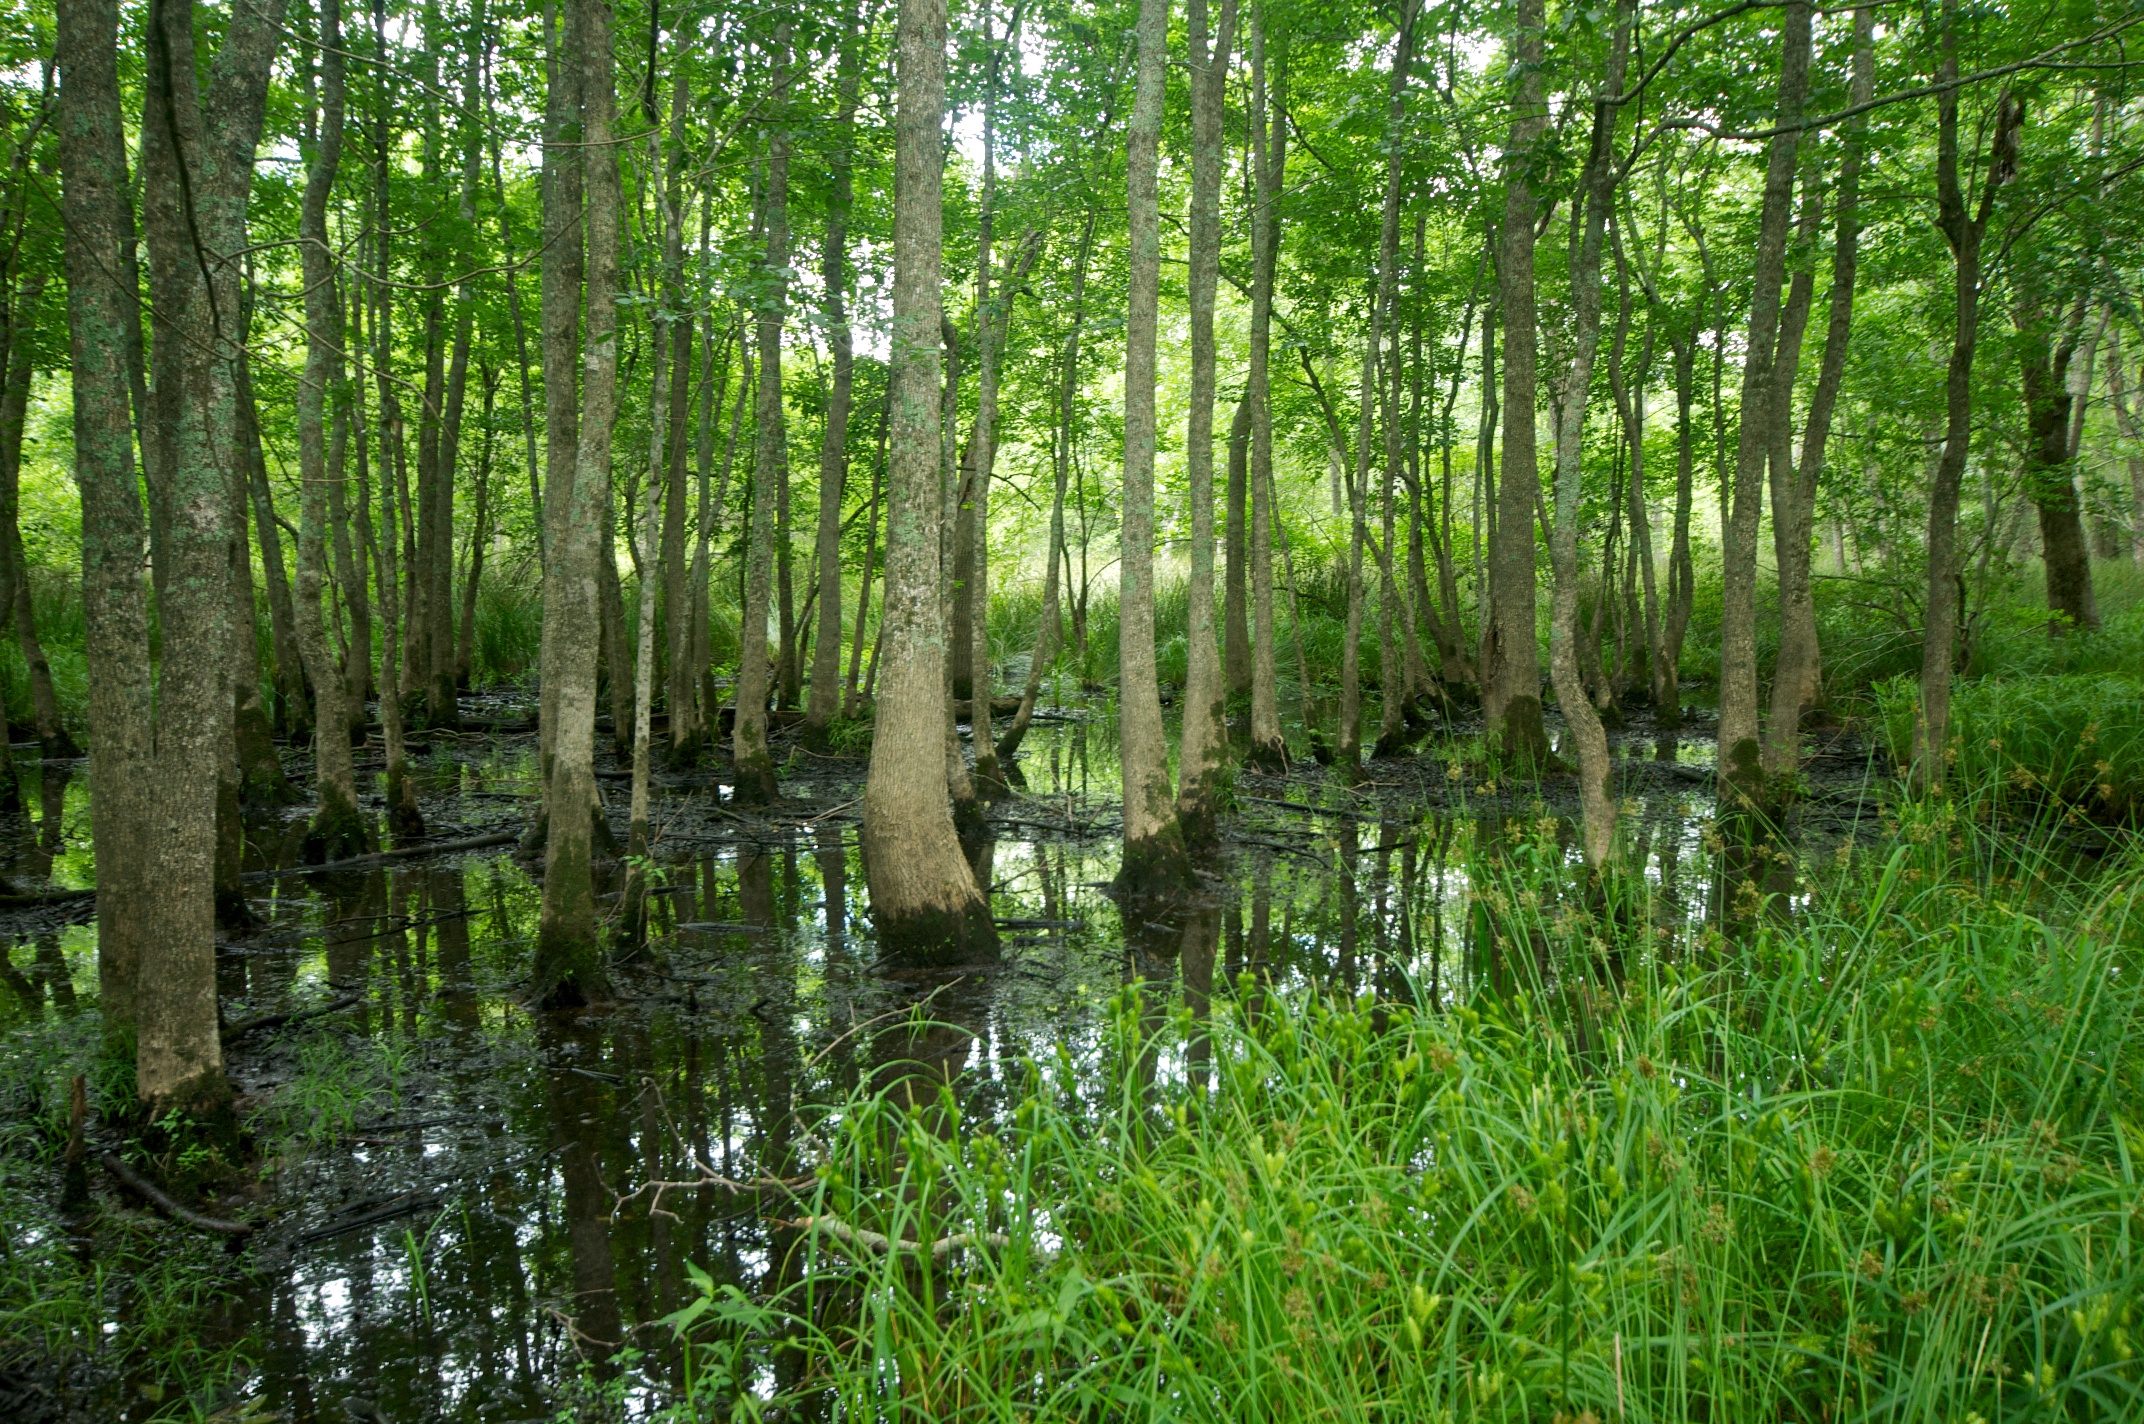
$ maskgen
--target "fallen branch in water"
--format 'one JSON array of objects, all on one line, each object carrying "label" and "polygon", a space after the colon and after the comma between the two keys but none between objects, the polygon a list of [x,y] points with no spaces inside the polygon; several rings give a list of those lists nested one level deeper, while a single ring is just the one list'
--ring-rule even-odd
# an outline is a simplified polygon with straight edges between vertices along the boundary
[{"label": "fallen branch in water", "polygon": [[130,1167],[114,1153],[106,1152],[100,1155],[100,1161],[122,1185],[176,1221],[203,1231],[229,1236],[250,1235],[256,1228],[251,1224],[210,1217],[184,1206]]},{"label": "fallen branch in water", "polygon": [[227,1043],[258,1031],[303,1022],[333,1014],[362,1002],[363,995],[349,994],[314,1008],[273,1013],[251,1017],[230,1025],[223,1030],[222,1039]]},{"label": "fallen branch in water", "polygon": [[247,872],[244,878],[254,880],[368,867],[425,856],[481,849],[516,843],[521,837],[520,831],[502,831],[463,839],[410,846],[317,864],[300,865],[277,869]]},{"label": "fallen branch in water", "polygon": [[817,1181],[816,1176],[811,1174],[789,1179],[770,1177],[735,1179],[704,1171],[699,1178],[684,1180],[647,1182],[631,1193],[615,1196],[612,1216],[615,1220],[630,1202],[652,1194],[649,1206],[650,1216],[661,1215],[676,1220],[677,1216],[663,1208],[662,1201],[667,1191],[712,1189],[738,1195],[778,1192],[794,1196]]},{"label": "fallen branch in water", "polygon": [[864,1248],[882,1254],[928,1254],[941,1261],[955,1248],[987,1247],[1001,1249],[1011,1245],[1010,1237],[997,1233],[955,1233],[927,1244],[891,1238],[879,1233],[852,1226],[832,1216],[822,1215],[791,1220],[770,1219],[769,1225],[803,1231],[816,1231],[830,1236],[847,1245]]}]

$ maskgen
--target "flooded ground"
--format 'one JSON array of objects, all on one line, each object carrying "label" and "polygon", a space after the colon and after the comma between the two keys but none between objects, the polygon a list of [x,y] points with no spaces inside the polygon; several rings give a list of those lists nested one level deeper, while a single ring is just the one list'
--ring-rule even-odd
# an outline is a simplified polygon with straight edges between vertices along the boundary
[{"label": "flooded ground", "polygon": [[[615,1003],[573,1016],[532,1015],[521,1001],[540,887],[509,847],[346,872],[293,872],[295,818],[255,826],[251,899],[259,928],[222,946],[220,982],[226,1021],[339,1004],[334,1012],[232,1041],[229,1063],[267,1171],[256,1201],[223,1203],[269,1220],[226,1264],[228,1290],[202,1324],[205,1334],[245,1345],[256,1365],[229,1417],[301,1420],[543,1420],[595,1392],[636,1413],[674,1388],[678,1363],[661,1320],[690,1298],[692,1269],[760,1294],[794,1261],[763,1197],[705,1183],[809,1173],[817,1150],[798,1109],[840,1098],[893,1058],[936,1060],[969,1118],[999,1115],[1024,1058],[1093,1059],[1101,1006],[1130,980],[1146,981],[1157,1014],[1179,985],[1194,998],[1249,974],[1270,982],[1457,998],[1495,967],[1468,935],[1468,869],[1487,843],[1521,838],[1570,856],[1569,781],[1498,787],[1462,761],[1465,728],[1429,734],[1416,755],[1372,762],[1366,782],[1343,790],[1313,763],[1286,777],[1239,774],[1224,849],[1202,866],[1210,900],[1168,923],[1125,918],[1107,893],[1119,836],[1114,728],[1105,706],[1070,704],[1039,718],[1021,757],[1027,788],[992,812],[992,839],[974,849],[1003,939],[998,960],[928,973],[883,964],[873,937],[857,844],[862,761],[793,753],[782,778],[788,804],[767,815],[731,809],[717,773],[659,775],[649,941],[616,964]],[[1709,721],[1674,739],[1641,727],[1615,734],[1632,851],[1656,882],[1670,931],[1700,925],[1708,911]],[[8,909],[5,1013],[18,1049],[85,1011],[95,994],[94,932],[79,900]],[[532,735],[432,736],[418,760],[427,827],[441,841],[522,828],[534,794]],[[85,764],[41,765],[16,752],[26,807],[13,817],[8,878],[20,890],[91,885]],[[1842,740],[1803,816],[1808,853],[1859,816],[1875,783],[1859,746]],[[158,1380],[95,1381],[108,1413],[144,1418],[168,1402]],[[622,836],[624,778],[606,757],[603,780]],[[509,702],[479,713],[511,725],[529,712]],[[121,1290],[106,1332],[133,1328]],[[107,1211],[138,1209],[97,1182]]]}]

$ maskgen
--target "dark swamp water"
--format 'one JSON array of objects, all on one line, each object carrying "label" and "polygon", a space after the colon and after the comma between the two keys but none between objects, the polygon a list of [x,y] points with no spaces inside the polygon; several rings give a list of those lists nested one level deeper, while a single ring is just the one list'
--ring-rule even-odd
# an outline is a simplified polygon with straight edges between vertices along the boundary
[{"label": "dark swamp water", "polygon": [[[795,1234],[767,1224],[778,1203],[709,1189],[667,1190],[653,1211],[649,1183],[809,1171],[815,1146],[798,1108],[839,1099],[895,1059],[945,1074],[969,1120],[1004,1114],[1023,1059],[1097,1060],[1104,1002],[1137,979],[1157,1008],[1240,981],[1460,999],[1498,968],[1468,936],[1469,867],[1489,839],[1550,835],[1573,857],[1568,781],[1498,787],[1463,767],[1466,727],[1428,735],[1413,756],[1370,762],[1368,781],[1344,790],[1308,761],[1287,777],[1239,774],[1224,847],[1202,867],[1210,903],[1175,924],[1126,917],[1108,895],[1119,835],[1114,725],[1103,705],[1065,705],[1034,727],[1021,756],[1027,789],[994,808],[991,839],[976,849],[1004,941],[996,962],[929,972],[883,964],[874,941],[857,842],[862,760],[790,756],[779,813],[730,810],[717,772],[658,773],[649,939],[615,967],[616,1002],[574,1015],[534,1015],[521,1002],[540,888],[509,846],[339,873],[285,873],[302,809],[254,825],[250,889],[258,929],[223,944],[218,971],[226,1021],[348,1002],[331,1014],[237,1038],[226,1049],[265,1171],[253,1193],[218,1205],[265,1222],[244,1247],[212,1258],[223,1275],[186,1328],[203,1352],[236,1345],[254,1365],[242,1388],[196,1404],[230,1419],[531,1421],[607,1399],[628,1417],[656,1408],[676,1387],[676,1354],[661,1319],[693,1297],[692,1269],[759,1294],[793,1272]],[[1710,723],[1701,717],[1675,741],[1640,725],[1614,736],[1632,850],[1661,889],[1662,913],[1693,929],[1709,914]],[[95,943],[86,903],[0,912],[8,943],[0,1054],[21,1061],[94,1039]],[[521,829],[534,791],[532,735],[433,737],[417,760],[427,827],[439,841]],[[18,748],[16,771],[26,806],[6,827],[6,875],[19,888],[91,884],[86,763],[43,765]],[[187,1383],[121,1372],[15,1361],[22,1418],[148,1418],[178,1403]],[[1843,739],[1816,764],[1824,779],[1803,813],[1806,854],[1873,807],[1867,758]],[[97,1208],[73,1248],[93,1271],[98,1231],[182,1233],[97,1179]],[[67,1230],[54,1169],[6,1162],[10,1189],[51,1205],[8,1227],[20,1243]],[[141,1327],[142,1305],[115,1287],[100,1327],[109,1339]],[[621,837],[627,786],[605,743],[604,786]],[[471,717],[526,717],[513,703],[471,704]]]}]

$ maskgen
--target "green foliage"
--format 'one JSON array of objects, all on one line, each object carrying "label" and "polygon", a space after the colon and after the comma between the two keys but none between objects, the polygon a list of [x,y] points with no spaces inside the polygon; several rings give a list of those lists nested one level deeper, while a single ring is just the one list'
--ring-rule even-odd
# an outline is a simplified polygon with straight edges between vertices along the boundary
[{"label": "green foliage", "polygon": [[[2144,807],[2144,682],[2132,675],[2074,675],[1966,680],[1954,684],[1948,777],[1954,779],[1953,795],[1983,808],[2050,807],[2097,819],[2130,820]],[[1874,688],[1881,732],[1894,759],[1902,766],[1910,759],[1919,691],[1916,681],[1896,677]]]},{"label": "green foliage", "polygon": [[1510,987],[1455,1008],[1420,1000],[1271,992],[1248,976],[1209,1011],[1136,983],[1119,994],[1091,1062],[1067,1045],[1015,1078],[1009,1121],[964,1121],[956,1097],[927,1078],[864,1091],[829,1115],[803,1283],[757,1304],[713,1288],[673,1323],[706,1351],[709,1398],[738,1400],[737,1341],[776,1329],[814,1362],[806,1384],[851,1418],[1263,1418],[1814,1420],[1881,1409],[1914,1418],[2106,1420],[2144,1409],[2144,1276],[2133,1257],[2144,1052],[2131,873],[2028,901],[2032,854],[1994,855],[1953,808],[1906,806],[1888,856],[1859,856],[1805,911],[1687,960],[1657,955],[1642,916],[1589,912],[1550,851],[1475,867],[1483,945],[1537,947],[1503,957]]}]

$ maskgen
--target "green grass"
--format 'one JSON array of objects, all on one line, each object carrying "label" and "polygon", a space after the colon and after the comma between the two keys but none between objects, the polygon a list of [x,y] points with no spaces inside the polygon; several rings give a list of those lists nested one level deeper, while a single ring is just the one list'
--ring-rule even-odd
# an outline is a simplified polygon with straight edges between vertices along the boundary
[{"label": "green grass", "polygon": [[[2144,681],[2128,674],[2073,674],[1960,680],[1953,687],[1951,757],[1957,796],[1991,810],[2052,807],[2100,820],[2129,821],[2144,809]],[[1874,688],[1878,726],[1894,759],[1902,766],[1910,757],[1919,690],[1917,681],[1897,677]]]},{"label": "green grass", "polygon": [[706,1290],[707,1313],[680,1325],[704,1347],[698,1405],[722,1409],[738,1391],[740,1341],[775,1335],[810,1364],[794,1388],[848,1419],[1838,1420],[2115,1420],[2144,1410],[2144,1242],[2144,1087],[2132,857],[2105,879],[2062,884],[2046,859],[1989,841],[1951,806],[1905,807],[1883,852],[1860,854],[1790,923],[1759,916],[1737,941],[1675,934],[1671,950],[1634,904],[1591,913],[1545,838],[1480,871],[1473,911],[1481,945],[1505,947],[1507,987],[1449,1008],[1404,991],[1353,1001],[1241,982],[1205,1014],[1144,984],[1119,994],[1097,1052],[1013,1066],[1003,1120],[964,1120],[952,1093],[926,1077],[859,1093],[818,1127],[829,1148],[811,1211],[904,1242],[997,1232],[1001,1243],[919,1260],[810,1235],[800,1283],[770,1302]]}]

